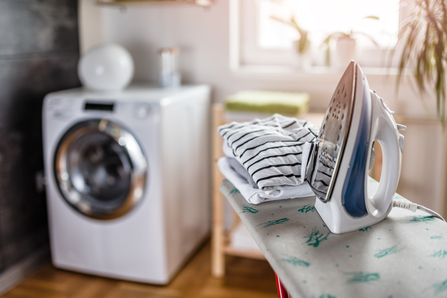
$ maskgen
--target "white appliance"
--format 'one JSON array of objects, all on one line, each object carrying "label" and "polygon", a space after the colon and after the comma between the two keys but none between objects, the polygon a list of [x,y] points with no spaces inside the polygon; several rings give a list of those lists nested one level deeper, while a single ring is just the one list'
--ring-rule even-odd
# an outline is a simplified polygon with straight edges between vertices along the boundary
[{"label": "white appliance", "polygon": [[210,87],[201,85],[166,90],[141,86],[132,86],[125,90],[112,93],[97,93],[80,88],[47,94],[43,107],[43,137],[47,195],[52,261],[56,267],[108,277],[160,284],[166,284],[209,234],[210,227],[209,180],[210,175],[209,164],[209,103]]}]

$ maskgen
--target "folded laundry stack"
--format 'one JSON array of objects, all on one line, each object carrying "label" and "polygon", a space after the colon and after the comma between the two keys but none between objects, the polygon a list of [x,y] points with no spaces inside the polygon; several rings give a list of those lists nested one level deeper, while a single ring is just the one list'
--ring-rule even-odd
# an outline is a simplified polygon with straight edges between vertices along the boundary
[{"label": "folded laundry stack", "polygon": [[244,123],[233,122],[219,127],[218,132],[224,139],[224,157],[217,162],[222,173],[241,193],[249,203],[256,204],[267,201],[312,196],[313,192],[304,180],[309,144],[317,137],[319,129],[311,123],[291,117],[287,117],[277,114],[262,120],[258,119]]}]

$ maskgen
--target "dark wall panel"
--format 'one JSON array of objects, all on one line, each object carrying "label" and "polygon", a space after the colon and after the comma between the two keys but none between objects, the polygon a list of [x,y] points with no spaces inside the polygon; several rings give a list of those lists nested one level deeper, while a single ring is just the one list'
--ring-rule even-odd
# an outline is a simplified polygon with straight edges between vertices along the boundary
[{"label": "dark wall panel", "polygon": [[78,46],[77,0],[1,0],[0,5],[0,56],[9,55],[17,55],[67,51],[78,52]]},{"label": "dark wall panel", "polygon": [[0,7],[0,273],[22,260],[32,253],[48,244],[48,235],[45,194],[36,191],[35,173],[43,169],[41,110],[44,96],[50,92],[79,86],[76,70],[79,57],[78,40],[77,1],[61,0],[0,0]]}]

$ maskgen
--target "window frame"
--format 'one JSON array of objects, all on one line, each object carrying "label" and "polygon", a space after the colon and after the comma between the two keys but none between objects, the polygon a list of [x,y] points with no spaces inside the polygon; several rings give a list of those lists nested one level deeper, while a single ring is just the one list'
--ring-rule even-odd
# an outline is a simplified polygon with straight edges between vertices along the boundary
[{"label": "window frame", "polygon": [[[277,77],[280,79],[310,78],[317,74],[321,80],[321,75],[327,74],[329,78],[334,74],[339,74],[340,70],[334,67],[320,66],[315,66],[304,68],[299,68],[291,66],[270,64],[244,63],[243,58],[243,46],[242,41],[243,29],[241,8],[242,0],[229,0],[229,61],[230,70],[234,73],[244,76],[254,76],[258,78],[267,77],[272,78]],[[393,61],[392,67],[363,67],[364,72],[371,76],[393,76],[397,75],[396,61]],[[406,18],[412,10],[416,0],[401,0],[399,10],[399,30],[404,23]],[[378,48],[375,52],[384,52],[389,50],[389,48]],[[277,50],[264,50],[272,52]],[[380,55],[380,53],[375,54]]]}]

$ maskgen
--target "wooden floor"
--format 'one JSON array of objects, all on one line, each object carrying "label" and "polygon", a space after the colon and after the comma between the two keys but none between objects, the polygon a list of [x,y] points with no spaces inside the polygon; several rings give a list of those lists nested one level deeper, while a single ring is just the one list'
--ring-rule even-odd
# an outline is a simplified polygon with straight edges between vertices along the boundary
[{"label": "wooden floor", "polygon": [[56,269],[50,264],[45,265],[40,269],[1,297],[14,298],[61,298],[65,297],[76,298],[96,298],[100,297],[115,298],[133,298],[152,297],[156,298],[175,297],[183,297],[200,298],[205,297],[228,298],[270,298],[277,297],[275,284],[274,273],[266,261],[234,257],[227,257],[226,264],[227,275],[223,278],[213,278],[210,274],[210,245],[208,242],[174,279],[168,286],[156,286],[97,277]]}]

